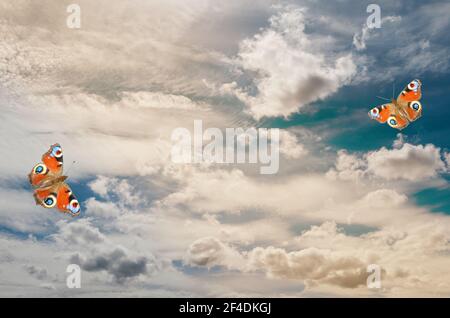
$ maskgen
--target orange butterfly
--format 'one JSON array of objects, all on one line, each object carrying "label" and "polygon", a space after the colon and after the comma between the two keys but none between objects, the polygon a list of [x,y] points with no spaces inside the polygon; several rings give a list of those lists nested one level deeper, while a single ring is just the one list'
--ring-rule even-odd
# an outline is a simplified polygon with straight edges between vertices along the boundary
[{"label": "orange butterfly", "polygon": [[70,188],[65,182],[67,176],[62,176],[63,168],[63,155],[61,146],[59,144],[55,144],[49,147],[51,148],[42,156],[42,162],[36,165],[28,176],[30,183],[34,189],[34,197],[37,205],[40,205],[46,208],[52,208],[57,207],[61,212],[70,214],[72,216],[76,216],[80,214],[80,204],[73,194]]},{"label": "orange butterfly", "polygon": [[410,122],[414,121],[421,117],[422,113],[422,106],[419,101],[421,98],[421,80],[416,79],[411,81],[399,95],[396,100],[392,99],[391,103],[387,103],[373,108],[368,113],[369,117],[376,120],[381,123],[386,123],[393,128],[401,130],[408,126]]}]

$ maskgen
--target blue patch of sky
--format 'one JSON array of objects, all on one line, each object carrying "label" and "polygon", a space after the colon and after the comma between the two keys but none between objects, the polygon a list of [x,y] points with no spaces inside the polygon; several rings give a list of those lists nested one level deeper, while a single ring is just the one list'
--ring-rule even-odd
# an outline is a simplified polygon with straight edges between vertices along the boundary
[{"label": "blue patch of sky", "polygon": [[442,213],[450,215],[450,176],[444,176],[448,183],[447,186],[438,188],[439,187],[435,187],[425,188],[418,191],[413,194],[413,198],[418,205],[426,207],[430,209],[430,211],[437,213]]}]

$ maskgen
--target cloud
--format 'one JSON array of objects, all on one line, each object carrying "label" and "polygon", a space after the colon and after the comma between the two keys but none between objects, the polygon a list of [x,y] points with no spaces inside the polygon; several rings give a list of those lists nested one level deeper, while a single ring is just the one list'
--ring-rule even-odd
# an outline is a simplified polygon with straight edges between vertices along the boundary
[{"label": "cloud", "polygon": [[120,208],[113,203],[109,202],[105,202],[99,201],[94,198],[90,198],[85,202],[85,206],[86,210],[85,214],[91,216],[103,218],[112,218],[116,217],[121,213]]},{"label": "cloud", "polygon": [[284,130],[280,130],[280,153],[286,156],[287,158],[292,159],[298,159],[305,155],[308,152],[302,144],[298,142],[296,135],[288,131]]},{"label": "cloud", "polygon": [[327,175],[332,178],[338,177],[343,180],[357,180],[363,177],[374,177],[386,180],[397,180],[420,181],[432,178],[436,178],[440,173],[445,171],[445,163],[441,157],[441,149],[432,144],[422,145],[413,145],[402,141],[394,143],[395,149],[389,149],[383,147],[378,150],[368,152],[359,157],[357,154],[350,154],[344,150],[339,151],[335,166],[335,169],[331,169]]},{"label": "cloud", "polygon": [[301,280],[312,286],[321,283],[336,285],[347,288],[354,288],[366,284],[367,276],[365,263],[352,255],[345,256],[338,253],[323,249],[309,248],[298,251],[288,252],[281,248],[277,248],[270,246],[265,248],[257,247],[248,252],[240,253],[231,247],[217,239],[212,237],[206,237],[193,242],[190,246],[187,252],[188,258],[188,263],[198,266],[212,267],[213,266],[222,266],[244,272],[262,271],[266,273],[269,277]]},{"label": "cloud", "polygon": [[304,10],[297,8],[289,8],[270,18],[270,26],[257,35],[242,42],[236,62],[244,70],[253,74],[256,94],[249,94],[241,88],[228,87],[236,92],[236,96],[246,103],[250,114],[258,119],[264,116],[282,116],[286,117],[293,113],[297,112],[299,108],[316,101],[327,97],[336,92],[338,88],[348,83],[357,70],[350,54],[330,57],[325,55],[325,51],[314,51],[314,38],[310,38],[305,32],[305,25]]},{"label": "cloud", "polygon": [[330,170],[327,174],[328,177],[333,178],[338,178],[344,180],[351,180],[355,181],[363,177],[365,173],[367,168],[367,164],[364,159],[358,158],[358,156],[354,154],[350,154],[345,150],[338,150],[337,157],[335,165],[335,169]]},{"label": "cloud", "polygon": [[113,276],[116,281],[121,284],[127,281],[127,280],[138,276],[147,274],[147,266],[149,262],[146,257],[132,257],[122,248],[118,247],[113,250],[89,256],[84,256],[77,253],[73,255],[70,260],[72,263],[80,265],[81,268],[89,272],[104,271]]},{"label": "cloud", "polygon": [[62,217],[57,213],[42,213],[42,208],[36,205],[32,195],[32,190],[28,189],[24,190],[15,188],[14,184],[9,185],[3,184],[0,188],[0,199],[3,203],[0,207],[0,224],[4,227],[13,231],[28,233],[44,233],[54,228],[54,222],[55,222]]},{"label": "cloud", "polygon": [[[115,242],[109,237],[100,232],[99,228],[93,225],[90,218],[77,220],[76,222],[59,222],[60,231],[53,236],[56,242],[62,246],[67,246],[71,251],[71,247],[77,248],[80,252],[70,253],[72,254],[69,258],[69,262],[77,264],[84,270],[88,272],[95,272],[104,271],[112,276],[114,280],[120,284],[124,283],[130,279],[142,275],[151,274],[155,269],[155,264],[153,256],[147,252],[143,255],[135,252],[131,252],[125,247]],[[102,227],[109,227],[106,224]]]},{"label": "cloud", "polygon": [[[367,24],[364,24],[360,32],[354,34],[353,39],[353,44],[358,51],[365,50],[366,48],[366,43],[370,38],[371,34],[372,34],[378,29],[370,29]],[[393,22],[393,23],[401,21],[401,16],[386,16],[381,19],[381,22],[380,27],[385,27],[384,23],[387,22]]]},{"label": "cloud", "polygon": [[57,240],[66,244],[80,244],[84,246],[103,242],[106,240],[105,236],[101,233],[100,233],[99,229],[93,226],[92,225],[89,219],[82,219],[75,222],[67,222],[61,221],[57,224],[59,224],[60,230],[55,237]]},{"label": "cloud", "polygon": [[[301,211],[315,211],[326,203],[320,198],[325,198],[340,200],[354,196],[348,187],[339,188],[334,180],[330,180],[319,174],[285,176],[275,180],[267,177],[268,182],[264,183],[239,169],[226,170],[204,169],[198,169],[192,168],[192,170],[183,170],[174,176],[180,181],[178,190],[157,201],[156,206],[161,209],[178,208],[188,209],[196,214],[213,213],[239,214],[248,210],[256,209],[258,211],[275,211],[284,215],[297,214]],[[346,186],[352,188],[352,184]]]},{"label": "cloud", "polygon": [[288,252],[283,249],[271,247],[265,248],[257,248],[250,252],[250,261],[253,268],[266,270],[269,276],[276,277],[304,280],[313,284],[325,283],[347,288],[354,288],[366,284],[367,276],[365,263],[359,259],[353,256],[336,255],[331,252],[314,248],[310,248],[299,251]]},{"label": "cloud", "polygon": [[48,274],[47,270],[44,268],[39,268],[33,265],[24,265],[25,270],[32,276],[39,280],[43,280],[47,278]]},{"label": "cloud", "polygon": [[210,267],[215,266],[221,266],[237,267],[237,265],[232,266],[229,262],[232,258],[235,262],[239,262],[240,255],[233,249],[219,240],[213,237],[204,237],[193,242],[189,247],[187,253],[187,262],[193,265]]},{"label": "cloud", "polygon": [[402,148],[390,150],[383,148],[377,151],[369,153],[366,158],[368,165],[368,171],[379,177],[383,178],[387,180],[404,179],[412,181],[435,177],[440,172],[444,169],[445,165],[441,158],[440,149],[431,144],[424,145],[418,145],[404,144]]},{"label": "cloud", "polygon": [[[435,295],[442,295],[449,286],[450,282],[435,274],[446,272],[446,259],[444,255],[448,249],[448,235],[445,230],[445,225],[436,226],[436,222],[427,223],[413,222],[399,231],[392,228],[378,229],[358,236],[350,235],[335,223],[327,221],[319,225],[315,225],[304,231],[286,248],[270,246],[253,248],[248,251],[239,252],[235,249],[230,252],[230,245],[225,249],[226,243],[210,238],[199,240],[199,261],[196,266],[221,265],[242,273],[264,272],[271,279],[284,279],[304,282],[308,291],[326,291],[325,286],[346,295],[372,295],[376,293],[380,295],[392,293],[399,295],[412,295],[416,289],[426,290]],[[375,264],[381,267],[382,289],[375,291],[367,289],[366,285],[369,274],[366,267],[370,264]]]}]

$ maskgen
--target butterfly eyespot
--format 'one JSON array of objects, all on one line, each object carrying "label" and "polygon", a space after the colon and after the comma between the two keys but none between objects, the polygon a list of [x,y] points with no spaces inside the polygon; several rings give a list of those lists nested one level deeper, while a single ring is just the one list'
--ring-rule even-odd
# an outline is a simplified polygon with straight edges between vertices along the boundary
[{"label": "butterfly eyespot", "polygon": [[46,174],[48,171],[48,167],[47,169],[46,165],[42,164],[40,164],[36,165],[33,169],[33,172],[36,174]]},{"label": "butterfly eyespot", "polygon": [[414,101],[409,104],[409,106],[410,108],[417,112],[419,112],[422,108],[422,106],[420,102],[418,101]]},{"label": "butterfly eyespot", "polygon": [[72,214],[78,214],[80,211],[80,205],[77,199],[72,199],[69,204],[67,208]]},{"label": "butterfly eyespot", "polygon": [[45,207],[48,208],[52,208],[56,205],[57,201],[56,195],[55,194],[51,194],[45,198],[42,202]]},{"label": "butterfly eyespot", "polygon": [[389,117],[387,122],[389,123],[387,124],[393,128],[397,128],[398,124],[398,122],[396,118],[394,117],[396,116],[393,116]]},{"label": "butterfly eyespot", "polygon": [[372,109],[371,109],[369,113],[370,116],[374,118],[378,117],[379,113],[379,109],[376,107]]},{"label": "butterfly eyespot", "polygon": [[60,146],[57,146],[53,147],[52,151],[52,155],[56,158],[61,158],[63,154],[62,155],[62,150]]},{"label": "butterfly eyespot", "polygon": [[419,82],[417,80],[413,80],[415,81],[410,82],[407,87],[410,91],[415,91],[417,90],[419,86]]}]

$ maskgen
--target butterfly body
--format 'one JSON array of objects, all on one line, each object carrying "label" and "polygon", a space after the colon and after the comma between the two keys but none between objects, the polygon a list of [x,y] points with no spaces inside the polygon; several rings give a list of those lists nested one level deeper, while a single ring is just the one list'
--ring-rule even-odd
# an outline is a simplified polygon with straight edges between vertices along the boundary
[{"label": "butterfly body", "polygon": [[59,144],[55,144],[49,147],[51,148],[42,156],[42,162],[36,165],[28,175],[30,183],[34,189],[34,197],[37,205],[40,205],[46,208],[57,208],[60,212],[69,214],[72,216],[76,216],[80,214],[80,206],[78,201],[73,194],[70,188],[66,182],[67,176],[62,175],[63,169],[63,160],[62,149]]},{"label": "butterfly body", "polygon": [[381,123],[386,123],[393,128],[401,130],[407,127],[409,123],[414,121],[421,117],[422,113],[422,106],[419,100],[421,99],[421,80],[415,79],[408,84],[402,92],[398,95],[397,99],[392,99],[391,102],[373,108],[368,112],[369,117]]}]

